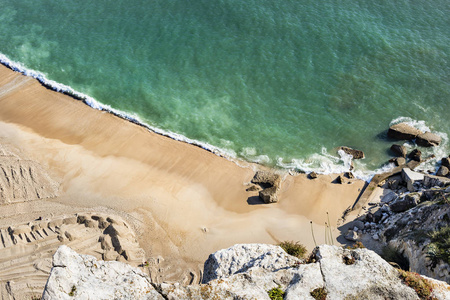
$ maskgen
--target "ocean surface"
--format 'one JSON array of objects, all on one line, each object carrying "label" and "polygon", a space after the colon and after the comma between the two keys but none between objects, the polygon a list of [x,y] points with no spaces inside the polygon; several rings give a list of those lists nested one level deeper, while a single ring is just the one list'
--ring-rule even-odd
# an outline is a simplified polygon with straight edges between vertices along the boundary
[{"label": "ocean surface", "polygon": [[72,89],[87,96],[91,106],[110,109],[146,124],[155,130],[229,156],[279,167],[304,171],[332,172],[349,169],[349,158],[337,153],[336,147],[349,146],[365,151],[366,159],[355,162],[357,174],[362,177],[381,171],[390,157],[387,150],[393,142],[386,139],[386,131],[391,123],[404,121],[440,134],[444,139],[441,147],[426,150],[428,154],[435,153],[439,158],[450,153],[448,138],[450,131],[450,0],[415,1],[355,0],[334,1],[298,0],[158,0],[74,1],[52,0],[0,0],[0,59],[24,68],[40,71],[28,73],[62,89]]}]

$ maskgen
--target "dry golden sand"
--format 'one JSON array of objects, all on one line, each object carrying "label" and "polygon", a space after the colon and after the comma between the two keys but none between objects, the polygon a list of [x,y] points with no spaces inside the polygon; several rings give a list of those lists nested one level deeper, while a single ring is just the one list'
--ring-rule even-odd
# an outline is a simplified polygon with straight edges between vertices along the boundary
[{"label": "dry golden sand", "polygon": [[144,128],[104,112],[93,109],[70,97],[47,89],[35,80],[0,66],[0,138],[3,143],[8,143],[22,150],[30,158],[49,170],[51,176],[61,183],[59,197],[47,199],[48,207],[44,213],[62,214],[66,210],[105,209],[116,212],[135,227],[139,244],[146,252],[147,257],[161,257],[165,259],[165,273],[160,276],[175,280],[184,267],[196,272],[210,253],[237,243],[275,243],[285,240],[300,241],[310,249],[314,247],[310,229],[310,219],[313,223],[317,243],[325,242],[323,225],[327,220],[327,210],[334,227],[344,210],[353,204],[365,182],[356,180],[351,184],[334,184],[330,182],[337,176],[321,176],[314,180],[307,179],[305,175],[292,176],[286,175],[279,198],[280,203],[267,205],[250,205],[255,201],[256,192],[246,192],[247,186],[258,166],[242,162],[237,164],[195,146],[173,140],[153,133]]}]

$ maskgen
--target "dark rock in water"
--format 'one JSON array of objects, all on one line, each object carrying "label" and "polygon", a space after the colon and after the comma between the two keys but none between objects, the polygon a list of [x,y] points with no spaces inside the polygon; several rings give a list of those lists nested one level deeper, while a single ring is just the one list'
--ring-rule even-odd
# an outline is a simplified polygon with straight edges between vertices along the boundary
[{"label": "dark rock in water", "polygon": [[253,183],[261,185],[263,188],[276,186],[274,187],[279,187],[279,186],[281,182],[281,176],[278,174],[272,172],[266,171],[257,171],[255,175],[251,181]]},{"label": "dark rock in water", "polygon": [[422,154],[420,150],[416,149],[415,149],[408,155],[408,159],[409,158],[412,160],[420,162],[421,160],[421,156]]},{"label": "dark rock in water", "polygon": [[426,147],[438,146],[441,142],[441,137],[433,133],[429,132],[424,132],[426,133],[419,134],[416,139],[416,144],[421,146]]},{"label": "dark rock in water", "polygon": [[346,177],[349,179],[354,179],[354,176],[352,172],[345,172],[344,175]]},{"label": "dark rock in water", "polygon": [[259,192],[259,197],[266,203],[273,203],[278,202],[278,197],[277,193],[278,191],[277,187],[273,186],[274,187],[267,188]]},{"label": "dark rock in water", "polygon": [[449,169],[445,166],[441,166],[437,172],[437,174],[435,175],[440,176],[444,176],[444,177],[448,175],[449,173]]},{"label": "dark rock in water", "polygon": [[407,151],[405,146],[396,144],[393,144],[390,148],[395,154],[401,157],[403,157],[405,158],[407,154]]},{"label": "dark rock in water", "polygon": [[450,168],[450,158],[448,157],[444,157],[446,158],[442,158],[441,162],[442,166],[444,166],[448,168],[449,170]]},{"label": "dark rock in water", "polygon": [[311,179],[316,179],[318,177],[317,173],[315,173],[314,171],[310,173],[309,172],[308,177]]},{"label": "dark rock in water", "polygon": [[398,213],[399,212],[403,212],[409,209],[414,207],[418,204],[420,200],[420,196],[417,194],[413,194],[413,193],[405,196],[401,198],[399,198],[390,204],[389,208],[390,207],[391,211]]},{"label": "dark rock in water", "polygon": [[405,123],[400,123],[394,125],[390,127],[387,134],[389,138],[401,140],[408,140],[415,139],[418,135],[422,133],[421,131]]},{"label": "dark rock in water", "polygon": [[343,150],[346,154],[348,154],[352,155],[353,159],[361,159],[365,157],[364,152],[360,150],[353,149],[348,147],[343,146],[338,148],[339,150]]},{"label": "dark rock in water", "polygon": [[391,162],[395,164],[396,166],[400,166],[405,164],[406,163],[406,159],[402,157],[395,157],[397,158],[393,158],[388,161]]}]

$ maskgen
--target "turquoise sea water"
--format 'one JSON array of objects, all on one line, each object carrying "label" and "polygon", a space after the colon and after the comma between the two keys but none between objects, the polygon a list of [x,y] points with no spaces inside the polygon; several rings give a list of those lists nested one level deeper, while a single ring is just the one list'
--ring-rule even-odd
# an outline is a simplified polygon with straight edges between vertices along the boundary
[{"label": "turquoise sea water", "polygon": [[344,145],[364,150],[367,158],[357,164],[357,169],[367,172],[381,167],[389,157],[387,150],[393,141],[386,141],[384,132],[393,120],[406,120],[442,133],[444,144],[434,152],[449,154],[450,114],[450,0],[415,1],[355,0],[351,1],[227,0],[174,0],[126,1],[0,0],[0,52],[28,68],[40,71],[49,79],[62,83],[94,98],[99,102],[135,116],[149,125],[218,147],[230,155],[267,164],[326,172],[344,166],[334,148]]}]

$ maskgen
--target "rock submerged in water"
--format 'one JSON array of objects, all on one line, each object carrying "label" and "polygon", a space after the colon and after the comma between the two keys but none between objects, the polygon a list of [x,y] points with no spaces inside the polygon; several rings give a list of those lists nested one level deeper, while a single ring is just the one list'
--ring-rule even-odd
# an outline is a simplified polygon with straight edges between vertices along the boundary
[{"label": "rock submerged in water", "polygon": [[395,164],[396,166],[400,166],[406,164],[406,159],[403,157],[396,157],[389,160],[389,162],[391,162]]},{"label": "rock submerged in water", "polygon": [[419,149],[415,149],[408,155],[408,159],[409,158],[412,160],[419,162],[421,161],[421,157],[422,153]]},{"label": "rock submerged in water", "polygon": [[407,152],[406,147],[402,145],[394,144],[390,147],[390,148],[392,152],[393,152],[398,156],[405,158],[406,158]]},{"label": "rock submerged in water", "polygon": [[442,176],[444,177],[448,175],[449,173],[449,169],[445,166],[441,166],[437,172],[436,175],[438,176]]},{"label": "rock submerged in water", "polygon": [[389,138],[401,140],[410,140],[414,139],[419,135],[423,132],[419,130],[412,126],[407,124],[408,123],[400,123],[398,124],[392,125],[389,129],[387,134]]},{"label": "rock submerged in water", "polygon": [[441,143],[441,137],[433,133],[429,132],[424,132],[426,133],[419,134],[416,139],[416,144],[420,146],[426,147],[430,147],[437,146]]},{"label": "rock submerged in water", "polygon": [[361,159],[365,158],[364,152],[360,150],[353,149],[345,146],[342,146],[337,149],[343,151],[347,154],[352,155],[353,159]]}]

